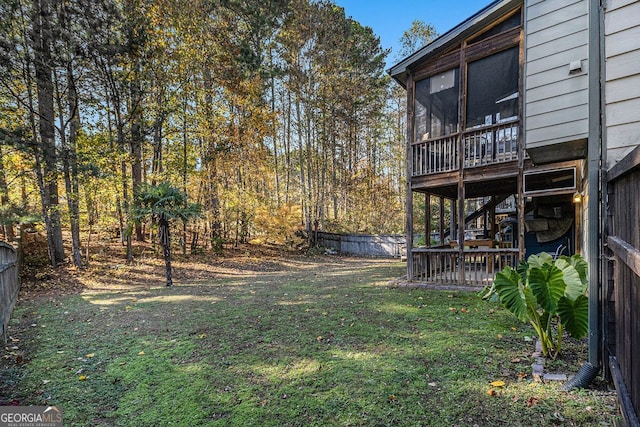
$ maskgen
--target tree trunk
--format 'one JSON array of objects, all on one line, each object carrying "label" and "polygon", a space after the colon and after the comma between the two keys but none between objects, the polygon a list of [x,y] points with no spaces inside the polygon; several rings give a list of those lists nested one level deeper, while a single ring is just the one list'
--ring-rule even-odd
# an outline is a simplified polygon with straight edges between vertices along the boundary
[{"label": "tree trunk", "polygon": [[[142,183],[142,152],[143,134],[142,129],[143,125],[142,110],[142,102],[140,67],[137,59],[134,67],[133,80],[131,84],[131,94],[133,109],[131,114],[132,118],[130,146],[131,158],[131,170],[133,197],[137,196],[139,188]],[[136,223],[134,226],[136,238],[137,241],[144,241],[144,237],[141,223]]]},{"label": "tree trunk", "polygon": [[[8,186],[6,180],[3,162],[2,160],[3,156],[2,149],[2,145],[0,145],[0,205],[5,206],[10,206],[10,200],[8,190]],[[12,223],[6,223],[3,227],[5,237],[8,242],[12,242],[15,237]]]},{"label": "tree trunk", "polygon": [[67,65],[68,96],[69,122],[69,132],[67,140],[65,133],[64,121],[62,111],[61,99],[58,97],[60,116],[60,136],[62,151],[63,170],[65,185],[67,204],[69,210],[69,214],[72,242],[72,257],[74,265],[80,270],[82,267],[82,259],[80,238],[78,174],[76,151],[76,142],[79,125],[78,100],[76,88],[73,73],[73,68],[70,62]]},{"label": "tree trunk", "polygon": [[52,32],[50,27],[51,17],[51,8],[48,0],[34,0],[34,6],[32,16],[33,25],[32,40],[34,51],[34,60],[38,105],[38,128],[44,168],[42,185],[44,186],[43,210],[51,225],[47,229],[47,237],[53,252],[50,256],[53,266],[65,259],[58,202],[58,183],[57,160],[55,142],[53,85],[52,74],[51,42]]},{"label": "tree trunk", "polygon": [[160,243],[163,249],[163,253],[165,262],[166,274],[166,286],[172,286],[172,279],[171,252],[169,228],[169,223],[166,218],[162,217],[159,220],[159,237]]},{"label": "tree trunk", "polygon": [[[209,191],[209,199],[208,201],[212,216],[210,235],[210,241],[212,249],[216,251],[221,251],[223,246],[222,224],[220,218],[220,202],[217,182],[218,178],[217,164],[218,150],[214,135],[210,135],[206,140],[206,152],[208,157],[207,164],[207,172]],[[212,92],[208,89],[205,96],[205,110],[208,120],[213,121],[212,113],[214,106]],[[213,87],[213,79],[211,75],[211,70],[205,67],[204,74],[204,80],[205,88],[209,88]]]}]

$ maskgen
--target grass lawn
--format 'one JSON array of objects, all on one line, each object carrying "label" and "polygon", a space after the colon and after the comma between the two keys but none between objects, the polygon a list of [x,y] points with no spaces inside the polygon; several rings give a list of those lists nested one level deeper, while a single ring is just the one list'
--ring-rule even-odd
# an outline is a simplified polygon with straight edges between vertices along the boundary
[{"label": "grass lawn", "polygon": [[[161,287],[162,280],[140,280],[134,267],[114,266],[74,279],[84,283],[82,293],[21,298],[12,316],[9,342],[1,353],[0,400],[27,405],[58,405],[63,411],[65,426],[484,426],[613,425],[616,410],[614,394],[599,382],[594,388],[566,393],[555,383],[533,382],[530,376],[533,344],[524,340],[533,331],[497,305],[488,303],[467,292],[392,288],[388,281],[403,274],[404,264],[395,261],[340,258],[316,258],[269,262],[258,269],[227,269],[203,272],[197,264],[177,263],[176,287]],[[571,374],[577,371],[586,355],[583,343],[569,343],[566,360],[555,362],[549,367]],[[503,381],[505,386],[491,386],[494,381]]]}]

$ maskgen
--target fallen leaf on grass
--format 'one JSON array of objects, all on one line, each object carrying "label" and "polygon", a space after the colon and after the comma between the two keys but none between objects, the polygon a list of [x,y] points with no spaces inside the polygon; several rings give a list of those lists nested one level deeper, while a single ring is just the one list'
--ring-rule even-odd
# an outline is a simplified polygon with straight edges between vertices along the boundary
[{"label": "fallen leaf on grass", "polygon": [[85,375],[80,375],[78,378],[79,381],[83,381],[87,380],[87,376]]},{"label": "fallen leaf on grass", "polygon": [[95,353],[89,353],[88,355],[87,353],[85,357],[89,358],[93,358],[95,355]]},{"label": "fallen leaf on grass", "polygon": [[207,335],[206,333],[202,333],[199,335],[199,339],[204,339]]},{"label": "fallen leaf on grass", "polygon": [[536,405],[538,403],[539,399],[539,398],[531,396],[531,397],[528,398],[526,404],[527,402],[527,407],[531,407]]},{"label": "fallen leaf on grass", "polygon": [[145,352],[144,351],[140,351],[138,354],[139,356],[144,355],[145,355]]},{"label": "fallen leaf on grass", "polygon": [[511,358],[511,363],[520,363],[521,361],[521,359],[517,357],[512,359]]},{"label": "fallen leaf on grass", "polygon": [[494,387],[503,387],[505,386],[505,382],[501,380],[497,380],[490,383],[491,386]]},{"label": "fallen leaf on grass", "polygon": [[499,339],[503,339],[503,335],[499,334],[497,334],[497,338]]},{"label": "fallen leaf on grass", "polygon": [[496,391],[492,389],[488,389],[487,391],[487,395],[492,396],[496,396],[498,394],[497,391]]}]

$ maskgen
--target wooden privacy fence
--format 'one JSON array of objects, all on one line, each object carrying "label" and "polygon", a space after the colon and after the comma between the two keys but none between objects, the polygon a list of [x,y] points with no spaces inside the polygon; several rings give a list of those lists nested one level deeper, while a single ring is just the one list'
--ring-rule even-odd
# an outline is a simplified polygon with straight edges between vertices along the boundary
[{"label": "wooden privacy fence", "polygon": [[322,232],[317,232],[316,243],[321,246],[334,249],[338,252],[344,254],[366,256],[389,257],[400,257],[406,243],[405,235],[389,234],[341,234]]},{"label": "wooden privacy fence", "polygon": [[20,287],[19,275],[18,274],[17,252],[12,246],[4,242],[0,242],[0,320],[5,341],[6,341],[6,330],[10,315],[17,298]]},{"label": "wooden privacy fence", "polygon": [[640,351],[640,221],[638,214],[640,207],[640,146],[607,172],[607,191],[608,195],[607,230],[608,263],[607,268],[608,282],[606,288],[604,318],[605,338],[605,361],[608,357],[610,372],[617,390],[623,414],[629,426],[638,426],[637,414],[640,407],[640,365],[638,358]]}]

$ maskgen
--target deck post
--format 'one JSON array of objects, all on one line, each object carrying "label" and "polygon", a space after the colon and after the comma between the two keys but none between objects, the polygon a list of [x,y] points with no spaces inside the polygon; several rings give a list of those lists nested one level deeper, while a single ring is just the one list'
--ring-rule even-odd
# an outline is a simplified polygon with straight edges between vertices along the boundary
[{"label": "deck post", "polygon": [[[406,226],[406,243],[407,265],[407,280],[412,282],[414,269],[413,264],[413,202],[412,179],[413,168],[412,165],[413,161],[412,156],[411,142],[413,137],[413,92],[407,89],[407,132],[406,136],[407,142],[406,147]],[[413,79],[412,74],[409,70],[407,80],[407,88],[413,88]]]}]

